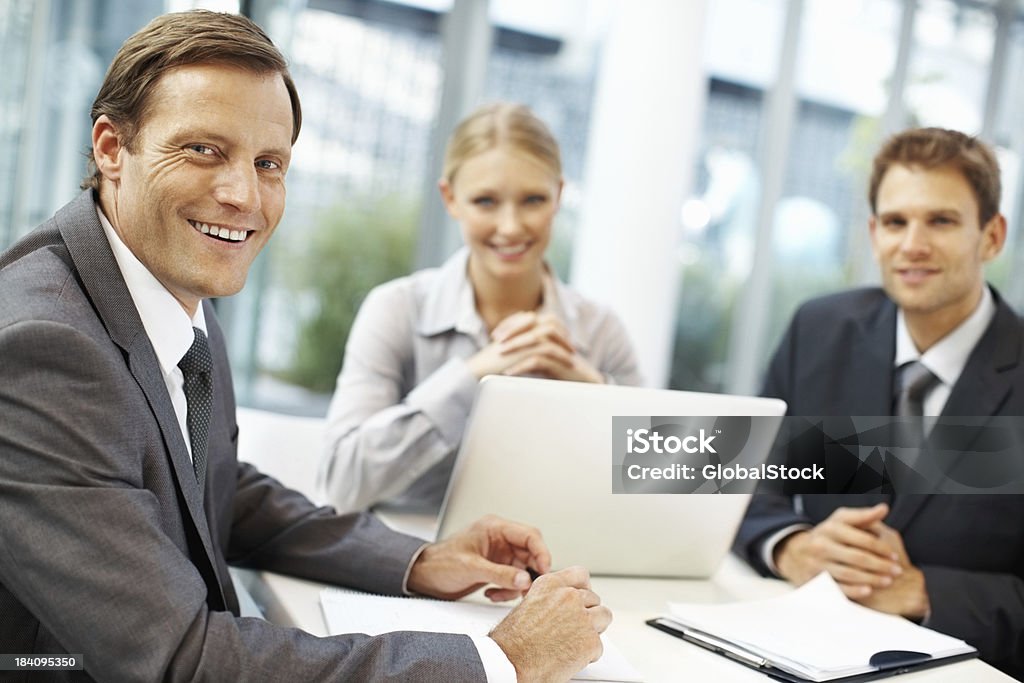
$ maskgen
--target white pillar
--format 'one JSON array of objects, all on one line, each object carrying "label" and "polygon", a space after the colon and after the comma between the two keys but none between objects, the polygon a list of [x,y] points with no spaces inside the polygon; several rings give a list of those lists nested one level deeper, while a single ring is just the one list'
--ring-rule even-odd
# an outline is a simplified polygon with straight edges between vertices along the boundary
[{"label": "white pillar", "polygon": [[769,312],[772,305],[775,213],[783,192],[791,135],[796,115],[796,71],[803,17],[804,0],[787,0],[786,13],[775,83],[767,94],[760,133],[758,160],[761,188],[755,237],[753,264],[733,314],[730,335],[726,392],[741,394],[752,394],[758,391],[762,382],[761,371],[761,350],[765,342],[769,325]]},{"label": "white pillar", "polygon": [[681,206],[691,191],[707,85],[702,66],[702,39],[704,34],[706,0],[634,0],[620,3],[606,41],[596,89],[584,177],[586,191],[580,223],[575,236],[571,281],[584,294],[608,305],[622,318],[636,346],[642,370],[649,385],[664,386],[668,379],[674,339],[679,268],[677,255]]},{"label": "white pillar", "polygon": [[453,0],[451,10],[444,16],[441,30],[443,83],[439,107],[431,132],[430,152],[422,199],[418,240],[415,263],[417,269],[441,265],[462,243],[461,234],[447,213],[437,187],[448,139],[457,124],[479,104],[484,88],[487,66],[492,49],[493,31],[489,16],[489,0]]}]

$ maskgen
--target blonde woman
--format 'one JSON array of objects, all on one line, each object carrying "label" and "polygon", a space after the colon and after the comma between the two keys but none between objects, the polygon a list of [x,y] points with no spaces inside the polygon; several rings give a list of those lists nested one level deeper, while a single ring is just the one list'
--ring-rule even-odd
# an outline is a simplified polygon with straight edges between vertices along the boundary
[{"label": "blonde woman", "polygon": [[460,223],[465,245],[439,268],[423,270],[377,287],[366,298],[353,325],[328,415],[328,448],[319,478],[329,500],[341,510],[359,509],[381,503],[401,509],[436,513],[440,505],[479,379],[489,374],[525,375],[586,382],[640,384],[634,352],[624,328],[615,315],[561,283],[544,260],[563,185],[559,147],[546,126],[525,105],[495,104],[478,109],[459,124],[449,141],[439,188],[449,214]]}]

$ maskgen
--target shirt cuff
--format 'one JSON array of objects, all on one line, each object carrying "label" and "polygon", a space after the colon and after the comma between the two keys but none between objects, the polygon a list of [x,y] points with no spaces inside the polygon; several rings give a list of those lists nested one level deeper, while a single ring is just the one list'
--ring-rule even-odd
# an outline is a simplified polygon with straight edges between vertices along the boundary
[{"label": "shirt cuff", "polygon": [[[517,675],[514,667],[503,651],[494,640],[486,636],[477,636],[469,635],[476,648],[485,672],[487,683],[517,683]],[[402,584],[402,592],[406,595],[414,595],[408,589],[408,582],[412,567],[429,543],[424,543],[414,554],[407,568]]]},{"label": "shirt cuff", "polygon": [[767,538],[761,545],[761,558],[765,566],[770,570],[772,574],[778,578],[783,578],[780,573],[773,557],[775,548],[782,540],[797,532],[812,528],[811,525],[801,523],[788,526],[776,532]]},{"label": "shirt cuff", "polygon": [[401,589],[403,594],[407,596],[413,595],[413,593],[408,590],[408,583],[411,573],[411,569],[425,549],[431,543],[423,543],[414,553],[410,561],[407,566],[404,577],[403,577]]},{"label": "shirt cuff", "polygon": [[469,636],[476,647],[485,671],[487,683],[516,683],[517,679],[516,670],[503,651],[492,638],[484,636]]}]

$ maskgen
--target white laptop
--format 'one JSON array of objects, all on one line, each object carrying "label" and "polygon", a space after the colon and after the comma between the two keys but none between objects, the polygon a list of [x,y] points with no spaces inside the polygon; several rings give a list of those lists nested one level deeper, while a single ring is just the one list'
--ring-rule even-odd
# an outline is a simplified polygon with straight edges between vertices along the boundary
[{"label": "white laptop", "polygon": [[764,462],[787,405],[782,400],[512,377],[490,376],[481,382],[442,510],[437,538],[445,538],[489,512],[538,527],[552,552],[554,569],[580,564],[596,575],[652,576],[705,578],[713,574],[729,549],[751,494],[613,494],[613,416],[770,416],[778,419],[758,422],[761,433],[748,440],[744,462]]}]

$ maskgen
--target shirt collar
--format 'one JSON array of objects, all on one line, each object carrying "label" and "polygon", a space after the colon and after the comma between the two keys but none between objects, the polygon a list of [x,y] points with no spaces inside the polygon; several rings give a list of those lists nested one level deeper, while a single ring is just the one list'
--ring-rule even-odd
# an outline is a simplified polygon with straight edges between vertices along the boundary
[{"label": "shirt collar", "polygon": [[918,360],[930,370],[947,386],[953,386],[965,366],[972,351],[984,334],[996,312],[994,301],[989,288],[985,286],[979,303],[970,316],[951,332],[937,342],[923,354],[918,351],[907,328],[903,311],[899,309],[897,315],[895,367],[899,367],[908,362]]},{"label": "shirt collar", "polygon": [[[476,309],[474,293],[467,272],[469,249],[463,246],[441,266],[428,292],[422,316],[417,330],[421,335],[430,336],[453,330],[460,333],[486,338],[485,326]],[[578,307],[562,283],[551,272],[550,268],[546,266],[543,281],[543,300],[539,311],[552,313],[567,324],[571,337],[575,340],[579,335],[575,334],[574,324],[578,315]]]},{"label": "shirt collar", "polygon": [[484,325],[476,311],[473,290],[466,273],[468,258],[468,249],[460,248],[440,266],[426,288],[423,308],[416,327],[418,334],[428,337],[454,330],[474,337],[486,334]]},{"label": "shirt collar", "polygon": [[123,242],[97,203],[96,211],[119,268],[161,367],[164,377],[176,369],[178,363],[192,345],[194,338],[193,326],[207,332],[204,310],[201,303],[197,308],[195,316],[191,319],[179,303]]}]

